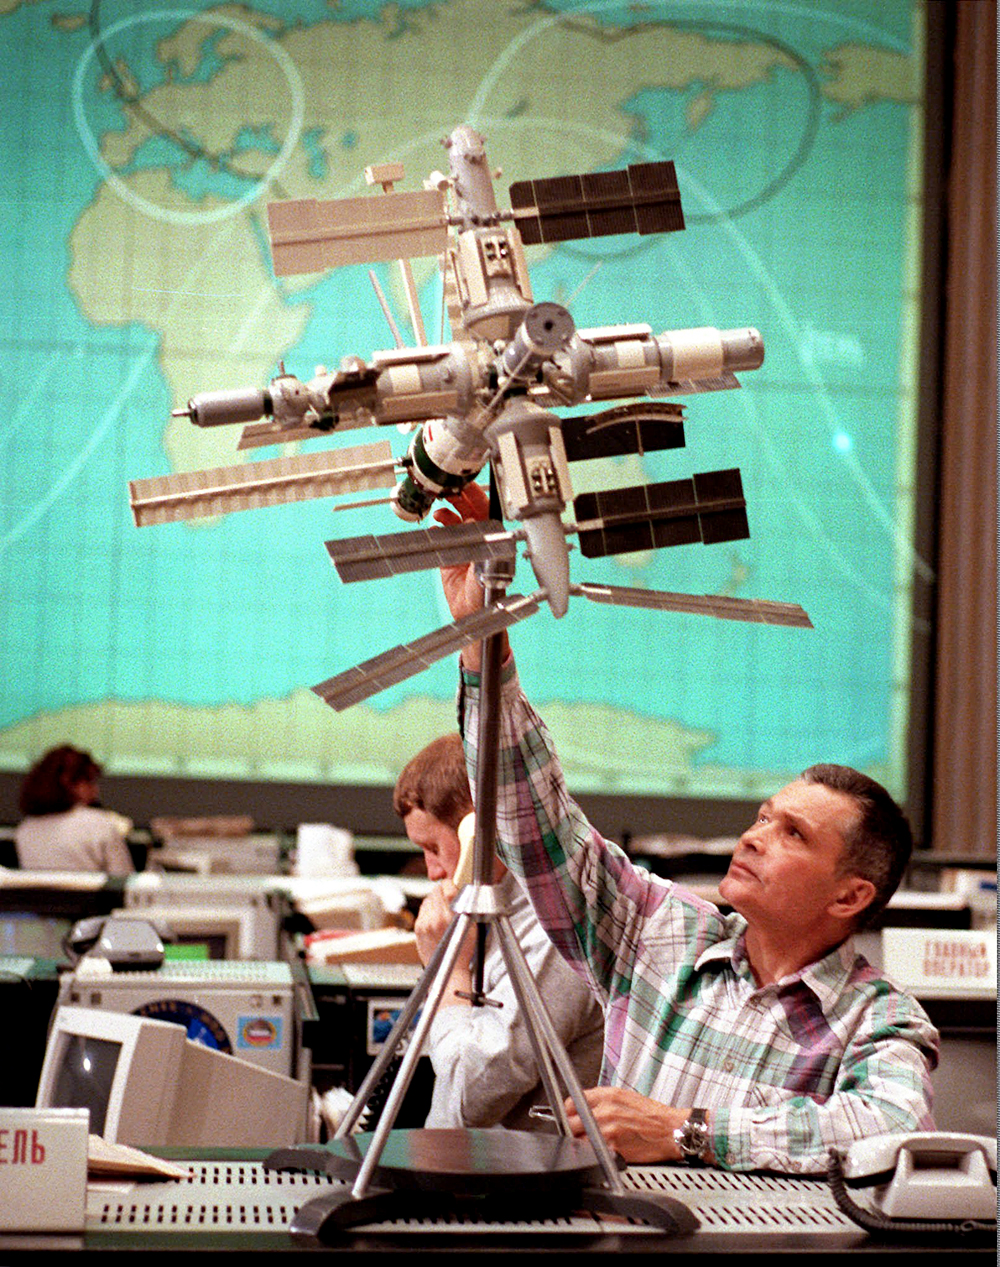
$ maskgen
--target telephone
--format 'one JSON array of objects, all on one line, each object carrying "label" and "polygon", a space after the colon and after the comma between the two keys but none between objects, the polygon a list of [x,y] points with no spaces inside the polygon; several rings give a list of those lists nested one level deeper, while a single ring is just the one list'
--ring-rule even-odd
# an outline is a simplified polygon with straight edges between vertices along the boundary
[{"label": "telephone", "polygon": [[[871,1232],[963,1232],[996,1229],[997,1199],[997,1143],[989,1137],[943,1132],[889,1134],[855,1142],[845,1154],[833,1153],[827,1175],[841,1209]],[[845,1189],[873,1188],[868,1208],[855,1203]]]},{"label": "telephone", "polygon": [[77,966],[83,960],[106,960],[113,971],[157,968],[164,962],[164,943],[174,941],[173,934],[162,922],[145,917],[140,919],[110,915],[85,918],[75,923],[64,939],[64,947],[73,965]]},{"label": "telephone", "polygon": [[473,859],[473,850],[475,830],[475,817],[474,812],[469,812],[460,822],[457,828],[457,833],[460,844],[460,852],[453,877],[453,883],[459,890],[472,881]]}]

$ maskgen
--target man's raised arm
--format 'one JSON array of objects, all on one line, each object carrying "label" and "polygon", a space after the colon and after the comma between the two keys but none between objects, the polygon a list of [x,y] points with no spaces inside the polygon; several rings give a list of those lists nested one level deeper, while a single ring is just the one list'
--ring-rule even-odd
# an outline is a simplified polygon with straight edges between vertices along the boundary
[{"label": "man's raised arm", "polygon": [[[440,569],[442,588],[453,618],[457,620],[483,609],[485,597],[483,588],[475,574],[475,565],[470,563],[452,566]],[[455,510],[440,507],[434,513],[435,520],[443,525],[474,521],[486,521],[489,517],[489,502],[485,490],[477,483],[469,483],[456,497],[448,499]],[[461,665],[471,672],[478,673],[481,667],[481,643],[477,642],[465,647],[461,654]],[[509,642],[504,630],[504,655],[509,654]]]}]

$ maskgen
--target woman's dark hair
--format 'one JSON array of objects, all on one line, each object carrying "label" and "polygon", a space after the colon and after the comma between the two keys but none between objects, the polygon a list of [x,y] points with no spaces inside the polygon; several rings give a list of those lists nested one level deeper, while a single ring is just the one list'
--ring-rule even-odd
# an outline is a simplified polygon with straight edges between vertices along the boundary
[{"label": "woman's dark hair", "polygon": [[806,782],[817,783],[850,796],[859,808],[858,820],[845,837],[841,868],[843,872],[856,874],[872,882],[875,887],[875,896],[858,918],[858,927],[872,926],[899,885],[911,856],[913,845],[911,828],[905,814],[885,788],[874,780],[851,767],[832,764],[818,764],[808,768],[801,776]]},{"label": "woman's dark hair", "polygon": [[100,765],[86,752],[69,745],[61,745],[50,750],[41,757],[29,771],[22,782],[19,798],[20,811],[26,815],[37,816],[63,812],[79,803],[73,789],[79,782],[97,779],[102,773]]}]

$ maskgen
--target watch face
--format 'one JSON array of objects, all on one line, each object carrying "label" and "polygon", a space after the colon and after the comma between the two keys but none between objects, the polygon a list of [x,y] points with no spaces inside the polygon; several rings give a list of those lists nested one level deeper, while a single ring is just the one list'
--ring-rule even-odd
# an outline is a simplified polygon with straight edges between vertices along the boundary
[{"label": "watch face", "polygon": [[705,1112],[704,1110],[692,1110],[692,1113],[681,1129],[675,1132],[675,1139],[683,1156],[687,1159],[701,1158],[706,1150],[709,1140],[709,1135]]}]

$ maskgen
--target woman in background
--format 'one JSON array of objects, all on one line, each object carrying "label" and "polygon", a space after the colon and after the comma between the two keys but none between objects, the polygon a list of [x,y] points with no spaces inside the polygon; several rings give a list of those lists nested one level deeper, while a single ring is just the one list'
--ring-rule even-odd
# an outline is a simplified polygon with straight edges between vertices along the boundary
[{"label": "woman in background", "polygon": [[20,792],[20,809],[25,816],[15,832],[15,846],[20,867],[29,870],[88,870],[120,875],[132,872],[134,867],[125,839],[132,825],[127,818],[97,806],[101,768],[88,753],[66,744],[48,751],[25,775]]}]

